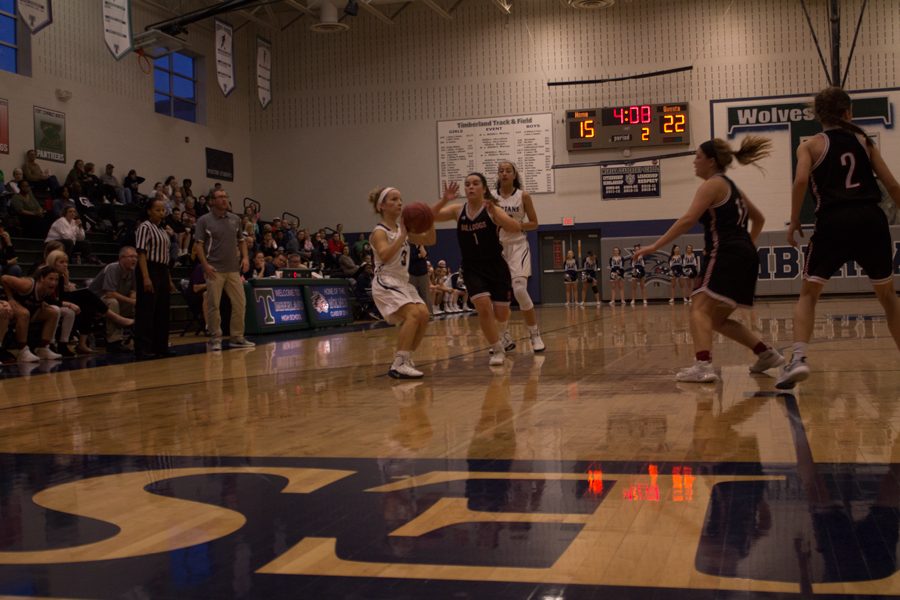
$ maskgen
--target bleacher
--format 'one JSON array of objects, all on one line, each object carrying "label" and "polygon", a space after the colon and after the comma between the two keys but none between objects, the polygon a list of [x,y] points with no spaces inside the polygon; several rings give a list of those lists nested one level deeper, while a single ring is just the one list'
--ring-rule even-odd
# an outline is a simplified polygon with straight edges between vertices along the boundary
[{"label": "bleacher", "polygon": [[[119,246],[112,238],[111,234],[107,233],[91,231],[86,234],[86,239],[90,242],[94,254],[103,264],[80,264],[70,263],[69,270],[71,281],[78,287],[84,287],[88,281],[97,275],[105,265],[118,260]],[[17,253],[18,263],[26,272],[35,264],[42,260],[44,240],[31,238],[13,237],[12,241]],[[183,297],[180,293],[174,292],[171,298],[171,306],[170,331],[180,331],[191,319],[191,314]],[[191,271],[190,267],[178,266],[172,270],[172,278],[177,287],[180,279],[190,277]]]}]

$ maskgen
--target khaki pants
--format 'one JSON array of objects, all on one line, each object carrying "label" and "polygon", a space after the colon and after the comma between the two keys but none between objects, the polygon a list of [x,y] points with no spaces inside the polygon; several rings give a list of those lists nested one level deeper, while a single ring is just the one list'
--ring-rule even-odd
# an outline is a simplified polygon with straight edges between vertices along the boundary
[{"label": "khaki pants", "polygon": [[[110,310],[124,317],[130,318],[134,318],[134,305],[129,303],[121,303],[115,298],[102,297],[102,301],[108,306]],[[107,342],[121,342],[124,337],[122,328],[109,319],[106,319],[106,336]]]},{"label": "khaki pants", "polygon": [[223,290],[227,293],[232,306],[230,326],[230,335],[232,339],[244,337],[245,321],[245,296],[243,284],[239,272],[217,272],[214,278],[207,281],[207,301],[208,305],[206,319],[207,327],[213,340],[220,340],[222,336],[221,324],[220,303]]}]

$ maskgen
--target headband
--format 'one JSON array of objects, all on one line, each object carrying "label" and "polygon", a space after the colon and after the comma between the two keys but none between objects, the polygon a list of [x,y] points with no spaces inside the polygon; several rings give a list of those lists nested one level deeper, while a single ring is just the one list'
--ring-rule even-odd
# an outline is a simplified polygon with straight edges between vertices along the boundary
[{"label": "headband", "polygon": [[393,187],[385,187],[379,195],[378,200],[375,206],[380,209],[386,198],[388,194],[392,191],[398,191]]}]

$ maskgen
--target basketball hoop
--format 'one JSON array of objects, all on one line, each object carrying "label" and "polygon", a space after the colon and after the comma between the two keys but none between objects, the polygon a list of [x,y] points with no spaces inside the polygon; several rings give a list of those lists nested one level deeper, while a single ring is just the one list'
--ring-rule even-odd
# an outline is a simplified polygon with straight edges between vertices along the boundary
[{"label": "basketball hoop", "polygon": [[152,65],[149,58],[145,53],[144,49],[140,48],[135,51],[135,53],[140,68],[144,74],[150,74],[152,71]]}]

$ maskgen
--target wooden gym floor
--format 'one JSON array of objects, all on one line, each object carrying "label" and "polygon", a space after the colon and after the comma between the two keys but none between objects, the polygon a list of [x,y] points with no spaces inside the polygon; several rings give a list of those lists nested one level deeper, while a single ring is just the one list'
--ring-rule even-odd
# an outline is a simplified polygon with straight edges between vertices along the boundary
[{"label": "wooden gym floor", "polygon": [[[0,595],[83,598],[579,598],[773,598],[900,596],[900,576],[895,575],[900,513],[900,358],[874,298],[828,299],[820,304],[810,359],[814,374],[789,394],[774,390],[774,373],[750,376],[752,352],[718,339],[713,352],[723,380],[716,384],[678,384],[673,372],[692,361],[687,305],[548,307],[538,309],[547,351],[533,355],[519,314],[511,322],[519,344],[503,368],[491,368],[475,316],[453,316],[434,321],[415,359],[426,379],[401,383],[385,376],[395,340],[394,329],[330,330],[312,338],[258,338],[256,349],[206,353],[200,344],[176,358],[45,372],[47,365],[0,380]],[[740,316],[780,349],[791,345],[791,302],[764,302]]]}]

